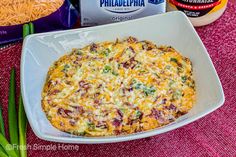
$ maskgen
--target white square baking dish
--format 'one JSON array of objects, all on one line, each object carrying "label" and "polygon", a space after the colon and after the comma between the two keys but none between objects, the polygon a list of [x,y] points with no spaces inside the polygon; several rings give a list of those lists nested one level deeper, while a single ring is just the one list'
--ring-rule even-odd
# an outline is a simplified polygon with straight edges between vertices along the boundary
[{"label": "white square baking dish", "polygon": [[[35,134],[42,139],[51,141],[69,143],[85,143],[89,144],[94,143],[108,143],[132,140],[156,135],[175,129],[190,123],[206,115],[220,107],[224,102],[224,95],[220,81],[207,51],[195,30],[186,16],[180,12],[171,12],[163,14],[152,16],[130,21],[94,27],[71,30],[45,33],[30,35],[24,40],[21,63],[21,89],[26,113],[30,124]],[[80,137],[71,135],[60,131],[53,127],[47,119],[41,107],[41,92],[44,84],[48,69],[57,59],[66,53],[70,52],[74,48],[80,48],[93,42],[108,41],[106,40],[113,41],[117,38],[122,39],[129,36],[133,36],[141,40],[149,40],[159,45],[171,45],[191,60],[193,64],[194,78],[196,82],[197,96],[197,101],[195,105],[189,113],[181,117],[174,122],[166,126],[149,131],[124,136],[102,137]]]}]

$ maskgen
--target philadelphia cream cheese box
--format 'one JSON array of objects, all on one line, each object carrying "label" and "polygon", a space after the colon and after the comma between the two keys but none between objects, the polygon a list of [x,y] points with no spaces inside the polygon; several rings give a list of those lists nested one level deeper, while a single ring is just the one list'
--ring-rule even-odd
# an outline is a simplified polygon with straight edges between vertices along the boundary
[{"label": "philadelphia cream cheese box", "polygon": [[81,25],[84,26],[91,26],[105,24],[123,21],[134,19],[147,16],[148,16],[166,12],[166,0],[80,0]]}]

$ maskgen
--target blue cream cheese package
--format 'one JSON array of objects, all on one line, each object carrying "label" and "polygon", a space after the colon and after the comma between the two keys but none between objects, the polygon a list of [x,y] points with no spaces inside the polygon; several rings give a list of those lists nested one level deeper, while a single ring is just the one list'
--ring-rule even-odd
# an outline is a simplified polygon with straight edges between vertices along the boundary
[{"label": "blue cream cheese package", "polygon": [[166,11],[166,0],[80,0],[81,23],[82,26],[91,26],[105,24],[123,21],[139,18],[156,14],[163,13]]}]

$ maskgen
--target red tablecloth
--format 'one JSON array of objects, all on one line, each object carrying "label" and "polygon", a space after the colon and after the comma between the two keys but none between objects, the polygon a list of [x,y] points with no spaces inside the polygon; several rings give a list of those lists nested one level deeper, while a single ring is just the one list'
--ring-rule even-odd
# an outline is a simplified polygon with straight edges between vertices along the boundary
[{"label": "red tablecloth", "polygon": [[[28,127],[27,136],[28,148],[28,156],[45,157],[88,156],[137,156],[158,156],[156,157],[172,156],[179,157],[188,156],[195,157],[204,156],[236,157],[236,5],[233,0],[229,2],[227,10],[219,20],[205,27],[197,28],[199,34],[207,48],[222,82],[226,98],[225,104],[216,111],[197,121],[188,125],[167,133],[144,139],[112,144],[90,145],[78,145],[58,144],[41,140],[35,136],[30,127]],[[0,100],[2,101],[4,112],[5,124],[7,124],[7,107],[9,76],[11,67],[15,66],[17,70],[17,74],[18,94],[19,92],[19,72],[21,48],[21,44],[17,44],[0,51]]]}]

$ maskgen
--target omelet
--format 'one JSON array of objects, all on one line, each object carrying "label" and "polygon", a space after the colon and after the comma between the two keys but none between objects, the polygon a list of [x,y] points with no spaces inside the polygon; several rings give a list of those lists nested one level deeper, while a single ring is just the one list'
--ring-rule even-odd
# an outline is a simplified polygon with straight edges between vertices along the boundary
[{"label": "omelet", "polygon": [[193,70],[191,61],[187,58],[183,56],[171,46],[158,46],[148,40],[140,41],[132,36],[124,40],[109,41],[97,43],[93,43],[83,48],[74,49],[71,53],[64,56],[59,59],[50,67],[42,93],[42,107],[48,119],[54,127],[64,132],[80,136],[91,136],[95,137],[102,136],[112,136],[125,135],[154,129],[168,124],[174,121],[179,117],[187,113],[194,106],[196,94],[194,79],[192,74]]}]

